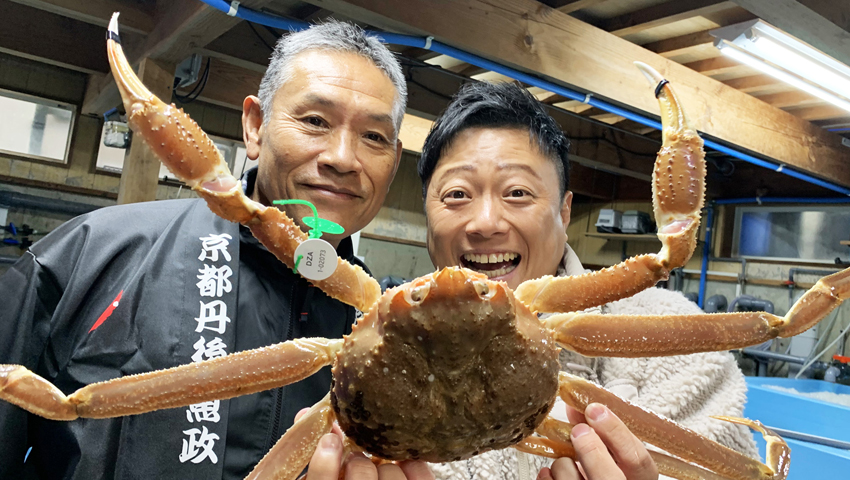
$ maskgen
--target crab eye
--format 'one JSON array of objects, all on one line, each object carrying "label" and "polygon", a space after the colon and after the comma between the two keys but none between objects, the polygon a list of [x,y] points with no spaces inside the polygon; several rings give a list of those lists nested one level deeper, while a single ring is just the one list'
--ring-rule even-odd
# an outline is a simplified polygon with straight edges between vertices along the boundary
[{"label": "crab eye", "polygon": [[424,284],[409,290],[405,291],[405,297],[409,304],[413,305],[421,303],[427,296],[429,292],[430,288],[430,284]]}]

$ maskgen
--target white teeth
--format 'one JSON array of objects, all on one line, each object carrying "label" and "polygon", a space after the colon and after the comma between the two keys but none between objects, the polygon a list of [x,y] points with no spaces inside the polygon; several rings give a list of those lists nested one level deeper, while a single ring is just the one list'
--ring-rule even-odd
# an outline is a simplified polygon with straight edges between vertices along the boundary
[{"label": "white teeth", "polygon": [[497,254],[464,254],[463,257],[467,261],[484,264],[489,263],[497,263],[507,261],[511,261],[518,257],[518,254],[514,253],[501,253]]},{"label": "white teeth", "polygon": [[517,267],[513,265],[509,265],[508,267],[502,268],[495,270],[477,270],[481,273],[483,273],[489,277],[487,278],[492,278],[501,276],[511,272]]}]

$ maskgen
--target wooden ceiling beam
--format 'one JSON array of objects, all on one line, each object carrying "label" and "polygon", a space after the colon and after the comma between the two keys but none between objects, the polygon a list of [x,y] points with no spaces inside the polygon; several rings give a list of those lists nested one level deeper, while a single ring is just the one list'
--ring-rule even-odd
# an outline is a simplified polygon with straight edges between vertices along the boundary
[{"label": "wooden ceiling beam", "polygon": [[847,110],[828,104],[826,105],[789,109],[785,110],[803,120],[812,121],[827,120],[846,117],[850,114]]},{"label": "wooden ceiling beam", "polygon": [[309,0],[354,19],[387,30],[433,37],[458,48],[588,91],[636,110],[658,115],[659,108],[651,88],[632,63],[637,60],[653,65],[672,82],[694,127],[720,141],[840,184],[850,187],[850,151],[841,145],[841,138],[810,123],[627,41],[560,12],[540,6],[536,0],[407,0],[403,10],[392,0]]},{"label": "wooden ceiling beam", "polygon": [[738,73],[740,77],[742,73],[750,73],[753,71],[751,67],[745,65],[725,56],[720,56],[688,63],[683,66],[707,76],[711,76]]},{"label": "wooden ceiling beam", "polygon": [[668,58],[685,53],[689,50],[702,47],[713,44],[714,38],[709,34],[709,30],[692,33],[650,43],[642,45],[645,48],[658,54]]},{"label": "wooden ceiling beam", "polygon": [[[229,16],[197,0],[172,0],[159,2],[155,18],[156,24],[154,29],[138,47],[125,49],[130,64],[134,65],[144,58],[150,58],[164,64],[177,64],[199,49],[204,47],[242,21],[238,18]],[[101,113],[120,104],[120,97],[111,75],[91,77],[83,105],[83,113]],[[241,5],[251,8],[260,8],[272,0],[244,0]]]},{"label": "wooden ceiling beam", "polygon": [[791,91],[759,96],[759,99],[775,107],[784,109],[790,107],[805,107],[827,103],[824,100],[802,91],[796,90]]},{"label": "wooden ceiling beam", "polygon": [[771,76],[762,74],[747,76],[723,81],[723,83],[735,89],[755,96],[782,92],[792,90],[793,87]]},{"label": "wooden ceiling beam", "polygon": [[[148,34],[154,29],[154,12],[141,2],[133,2],[109,0],[10,0],[13,2],[105,28],[114,12],[121,12],[122,30],[138,34]],[[41,25],[32,21],[31,25]]]},{"label": "wooden ceiling beam", "polygon": [[850,65],[850,2],[833,0],[736,0],[736,3],[770,24],[800,39],[845,64]]},{"label": "wooden ceiling beam", "polygon": [[564,13],[569,13],[591,7],[606,1],[607,0],[541,0],[541,2]]},{"label": "wooden ceiling beam", "polygon": [[736,7],[733,2],[718,0],[677,0],[663,3],[611,18],[593,22],[595,26],[621,37],[638,33],[651,29],[695,17],[709,14]]},{"label": "wooden ceiling beam", "polygon": [[[58,14],[11,2],[0,2],[0,18],[3,18],[3,26],[0,30],[0,51],[14,55],[86,73],[105,72],[109,71],[105,45],[105,28],[62,16]],[[127,43],[131,45],[140,41],[139,35],[127,34]],[[38,32],[33,32],[33,25],[38,25]]]}]

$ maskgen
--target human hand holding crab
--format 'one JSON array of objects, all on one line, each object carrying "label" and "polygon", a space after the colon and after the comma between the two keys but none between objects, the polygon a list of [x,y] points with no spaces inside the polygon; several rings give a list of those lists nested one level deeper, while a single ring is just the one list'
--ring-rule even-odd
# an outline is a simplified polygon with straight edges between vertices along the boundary
[{"label": "human hand holding crab", "polygon": [[[688,125],[669,84],[647,66],[639,66],[655,82],[662,113],[664,143],[656,163],[653,183],[655,214],[663,247],[659,254],[636,257],[611,268],[578,277],[546,277],[522,283],[515,292],[505,284],[463,268],[446,268],[381,295],[377,283],[361,270],[339,259],[333,276],[313,283],[331,296],[367,312],[345,339],[302,339],[193,364],[89,385],[68,396],[20,365],[0,365],[0,398],[53,421],[123,416],[243,395],[295,382],[333,364],[332,390],[288,431],[247,478],[296,479],[336,419],[347,436],[346,446],[389,461],[415,459],[437,462],[466,458],[488,450],[510,447],[549,457],[575,456],[569,425],[547,417],[556,395],[581,412],[594,402],[606,405],[637,437],[693,464],[666,455],[652,454],[658,469],[666,475],[686,479],[783,479],[787,476],[789,450],[780,438],[750,420],[723,418],[758,429],[768,441],[767,466],[624,401],[585,380],[559,371],[558,348],[567,348],[587,356],[659,356],[738,348],[781,336],[793,336],[811,327],[850,295],[850,269],[825,277],[799,300],[784,318],[758,312],[705,315],[641,316],[564,313],[539,321],[535,312],[574,312],[629,296],[656,283],[690,258],[696,239],[705,172],[701,139]],[[119,43],[108,40],[109,58],[132,126],[177,176],[197,191],[220,217],[246,224],[258,239],[287,266],[294,266],[294,249],[308,237],[281,211],[247,199],[211,141],[183,112],[162,103],[141,84],[124,58]],[[117,39],[117,20],[109,27]]]}]

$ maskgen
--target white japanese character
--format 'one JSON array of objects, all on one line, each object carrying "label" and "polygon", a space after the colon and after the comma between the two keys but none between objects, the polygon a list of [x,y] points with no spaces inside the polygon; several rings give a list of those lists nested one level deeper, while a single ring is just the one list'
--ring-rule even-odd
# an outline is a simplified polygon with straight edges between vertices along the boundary
[{"label": "white japanese character", "polygon": [[225,234],[212,234],[207,237],[198,237],[202,242],[202,247],[203,249],[198,259],[202,261],[208,258],[215,262],[218,261],[219,250],[227,261],[231,261],[231,257],[226,248],[229,244],[228,240],[233,238],[229,234],[223,233]]},{"label": "white japanese character", "polygon": [[[199,323],[195,331],[199,333],[205,329],[213,331],[219,334],[224,334],[226,327],[226,323],[231,321],[227,316],[227,308],[225,303],[220,300],[215,300],[206,305],[202,300],[200,303],[200,316],[194,319]],[[214,326],[208,326],[207,323],[218,323]]]},{"label": "white japanese character", "polygon": [[210,297],[220,297],[223,292],[230,292],[232,288],[231,282],[227,279],[232,275],[232,271],[230,267],[226,265],[220,268],[215,267],[210,265],[204,264],[204,268],[199,270],[200,275],[196,277],[201,280],[196,284],[199,287],[201,296]]},{"label": "white japanese character", "polygon": [[214,400],[190,405],[186,413],[188,421],[192,423],[195,421],[200,422],[204,421],[209,422],[218,423],[220,419],[219,411],[220,401],[218,400]]},{"label": "white japanese character", "polygon": [[217,464],[217,457],[213,450],[216,441],[220,438],[217,434],[209,432],[205,425],[202,430],[194,428],[182,432],[191,438],[182,440],[182,451],[179,457],[180,462],[183,463],[190,459],[192,463],[198,464],[208,458],[213,464]]},{"label": "white japanese character", "polygon": [[219,336],[208,342],[205,341],[204,337],[201,337],[193,346],[196,351],[191,358],[193,362],[200,362],[204,360],[226,356],[227,352],[225,350],[226,346]]}]

